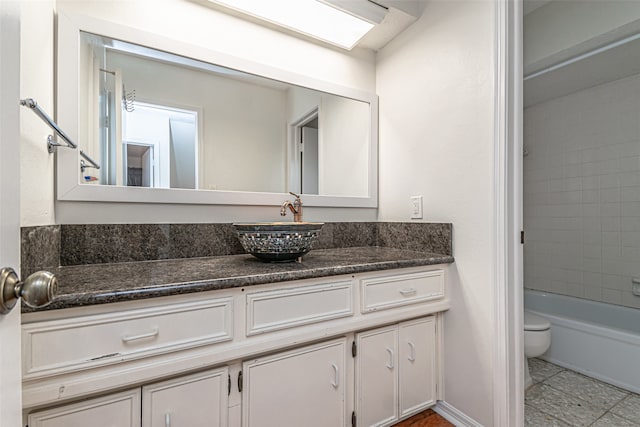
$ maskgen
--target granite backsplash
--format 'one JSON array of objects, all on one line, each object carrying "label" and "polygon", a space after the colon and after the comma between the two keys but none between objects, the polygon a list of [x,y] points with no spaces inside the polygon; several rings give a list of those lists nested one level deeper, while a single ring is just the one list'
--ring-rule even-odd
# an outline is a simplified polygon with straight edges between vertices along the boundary
[{"label": "granite backsplash", "polygon": [[[42,269],[52,269],[59,266],[97,264],[232,255],[245,253],[231,223],[213,223],[209,224],[104,224],[60,225],[25,227],[21,228],[21,267],[23,277]],[[355,222],[329,222],[324,225],[314,249],[325,249],[375,246],[388,247],[447,255],[452,255],[452,225],[448,223]]]}]

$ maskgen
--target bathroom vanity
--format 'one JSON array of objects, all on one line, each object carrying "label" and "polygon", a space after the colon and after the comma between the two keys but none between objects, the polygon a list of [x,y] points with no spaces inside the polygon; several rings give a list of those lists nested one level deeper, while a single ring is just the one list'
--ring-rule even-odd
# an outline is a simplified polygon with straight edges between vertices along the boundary
[{"label": "bathroom vanity", "polygon": [[303,425],[309,426],[388,425],[435,404],[441,391],[442,313],[449,308],[445,277],[452,256],[378,247],[315,250],[301,263],[265,264],[245,254],[193,259],[63,267],[59,269],[60,297],[47,309],[23,313],[23,394],[24,422],[30,426],[196,426],[206,419],[211,426],[250,426]]}]

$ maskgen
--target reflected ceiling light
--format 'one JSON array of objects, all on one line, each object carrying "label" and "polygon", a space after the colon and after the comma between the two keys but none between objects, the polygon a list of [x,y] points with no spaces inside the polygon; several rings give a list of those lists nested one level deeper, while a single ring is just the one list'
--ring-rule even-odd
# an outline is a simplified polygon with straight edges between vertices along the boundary
[{"label": "reflected ceiling light", "polygon": [[315,0],[275,0],[271,1],[261,0],[208,0],[249,15],[304,34],[347,49],[353,48],[364,35],[374,27],[374,23],[370,22],[338,9],[323,2]]}]

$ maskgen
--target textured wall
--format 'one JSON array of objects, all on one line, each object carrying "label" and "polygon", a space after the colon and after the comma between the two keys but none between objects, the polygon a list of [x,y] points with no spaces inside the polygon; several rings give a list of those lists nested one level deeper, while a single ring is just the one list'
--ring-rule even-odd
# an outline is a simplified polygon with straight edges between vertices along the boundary
[{"label": "textured wall", "polygon": [[495,306],[493,271],[494,225],[494,59],[495,3],[486,1],[428,1],[422,18],[380,51],[377,64],[378,76],[377,90],[380,98],[380,221],[407,221],[410,213],[410,195],[424,195],[424,220],[453,222],[454,226],[453,241],[456,263],[448,277],[452,308],[445,315],[445,401],[483,425],[493,425],[493,393],[494,333],[493,321]]}]

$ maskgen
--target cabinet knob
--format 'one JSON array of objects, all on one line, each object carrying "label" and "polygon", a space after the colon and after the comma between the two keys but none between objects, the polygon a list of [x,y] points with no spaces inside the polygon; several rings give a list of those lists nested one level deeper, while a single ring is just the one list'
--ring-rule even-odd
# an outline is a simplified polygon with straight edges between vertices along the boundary
[{"label": "cabinet knob", "polygon": [[55,275],[47,271],[39,271],[32,274],[24,281],[20,281],[15,271],[11,268],[5,267],[0,270],[0,313],[5,314],[9,312],[16,304],[19,298],[22,298],[25,304],[30,307],[35,308],[44,307],[53,301],[57,292],[58,283]]}]

